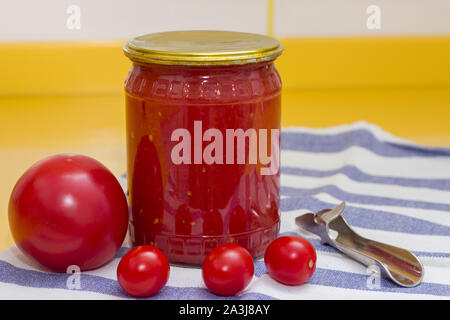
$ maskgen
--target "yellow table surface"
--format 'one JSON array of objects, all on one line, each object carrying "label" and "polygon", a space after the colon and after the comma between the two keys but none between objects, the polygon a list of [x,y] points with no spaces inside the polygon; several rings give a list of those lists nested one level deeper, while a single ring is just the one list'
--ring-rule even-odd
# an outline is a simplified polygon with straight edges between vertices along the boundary
[{"label": "yellow table surface", "polygon": [[[10,192],[20,175],[35,162],[49,155],[65,152],[85,154],[94,157],[103,163],[116,175],[123,174],[126,165],[124,109],[122,94],[85,95],[72,96],[68,95],[54,96],[12,96],[0,97],[0,250],[8,247],[13,244],[9,231],[7,209]],[[450,147],[450,131],[448,123],[450,119],[450,91],[446,89],[404,89],[323,89],[283,90],[283,126],[299,126],[322,127],[364,120],[374,123],[395,134],[427,145],[444,146]]]}]

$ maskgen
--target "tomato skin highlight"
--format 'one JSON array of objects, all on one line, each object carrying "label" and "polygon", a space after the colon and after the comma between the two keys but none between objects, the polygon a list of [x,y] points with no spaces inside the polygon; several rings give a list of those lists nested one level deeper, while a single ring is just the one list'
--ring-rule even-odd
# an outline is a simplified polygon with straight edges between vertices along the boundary
[{"label": "tomato skin highlight", "polygon": [[82,271],[98,268],[112,259],[124,240],[128,225],[128,207],[125,195],[119,183],[112,173],[98,161],[86,156],[70,154],[61,154],[46,158],[36,163],[23,174],[16,184],[10,197],[8,212],[11,233],[18,247],[26,254],[42,265],[55,272],[66,272],[68,266],[76,264]]},{"label": "tomato skin highlight", "polygon": [[161,290],[167,282],[170,274],[170,267],[167,259],[163,253],[158,249],[150,245],[142,245],[132,249],[124,255],[119,263],[117,270],[117,279],[122,288],[129,294],[136,297],[147,297],[155,294]]},{"label": "tomato skin highlight", "polygon": [[202,274],[205,285],[210,291],[218,295],[225,296],[229,296],[234,295],[245,289],[252,280],[254,272],[254,267],[253,260],[249,252],[244,247],[234,244],[226,244],[218,247],[211,251],[204,260],[202,267]]},{"label": "tomato skin highlight", "polygon": [[265,264],[269,274],[272,278],[281,283],[288,285],[299,285],[308,281],[314,273],[317,259],[315,249],[309,241],[303,238],[296,236],[284,236],[273,241],[266,249],[264,257]]}]

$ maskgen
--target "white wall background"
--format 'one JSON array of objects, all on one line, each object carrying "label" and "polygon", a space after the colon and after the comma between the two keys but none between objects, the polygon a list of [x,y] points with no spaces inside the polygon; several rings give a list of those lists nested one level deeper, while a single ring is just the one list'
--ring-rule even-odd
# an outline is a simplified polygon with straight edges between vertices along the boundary
[{"label": "white wall background", "polygon": [[[214,29],[235,30],[262,33],[267,33],[268,28],[267,17],[268,0],[129,0],[125,1],[97,0],[0,0],[0,41],[41,41],[64,40],[122,40],[139,34],[178,29]],[[293,36],[394,35],[429,35],[450,34],[450,0],[273,0],[274,14],[273,30],[275,35],[280,37]],[[369,30],[366,25],[367,16],[366,9],[371,4],[378,5],[381,10],[381,28],[377,30]],[[78,5],[81,11],[80,29],[69,30],[66,25],[69,15],[66,11],[70,5]]]},{"label": "white wall background", "polygon": [[[204,0],[124,0],[119,1],[105,0],[1,0],[0,19],[0,41],[43,40],[105,39],[124,39],[141,34],[153,32],[182,29],[215,29],[242,30],[250,32],[265,33],[267,29],[266,24],[266,6],[262,0],[228,0],[224,1]],[[69,16],[66,11],[71,4],[79,5],[81,12],[81,30],[69,30],[66,26],[66,22]]]},{"label": "white wall background", "polygon": [[[297,0],[275,0],[274,17],[274,33],[279,36],[330,36],[349,35],[353,36],[362,35],[429,35],[450,34],[450,0]],[[366,23],[369,16],[365,10],[371,5],[380,7],[381,29],[368,29]]]}]

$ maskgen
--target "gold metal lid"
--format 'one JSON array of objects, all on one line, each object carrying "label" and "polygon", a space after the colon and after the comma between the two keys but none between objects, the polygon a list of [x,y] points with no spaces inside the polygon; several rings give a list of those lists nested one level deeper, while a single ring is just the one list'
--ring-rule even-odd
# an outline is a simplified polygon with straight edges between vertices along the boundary
[{"label": "gold metal lid", "polygon": [[224,31],[175,31],[171,32],[167,32],[148,34],[136,37],[130,40],[123,48],[125,55],[133,61],[139,62],[175,65],[228,65],[252,63],[273,60],[281,54],[284,48],[277,40],[271,37],[263,35],[248,33]]}]

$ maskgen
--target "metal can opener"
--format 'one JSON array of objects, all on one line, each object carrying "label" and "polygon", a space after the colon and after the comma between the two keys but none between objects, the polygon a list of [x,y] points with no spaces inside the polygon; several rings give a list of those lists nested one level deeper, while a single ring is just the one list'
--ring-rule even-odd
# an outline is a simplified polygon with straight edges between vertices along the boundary
[{"label": "metal can opener", "polygon": [[390,279],[399,286],[408,287],[413,287],[418,285],[422,280],[424,273],[423,266],[418,257],[408,250],[386,244],[365,238],[356,233],[348,224],[342,215],[345,205],[344,201],[335,208],[322,210],[316,213],[306,213],[296,218],[296,224],[305,230],[319,236],[322,243],[327,244],[333,247],[368,267],[376,264],[380,269],[381,275]]}]

